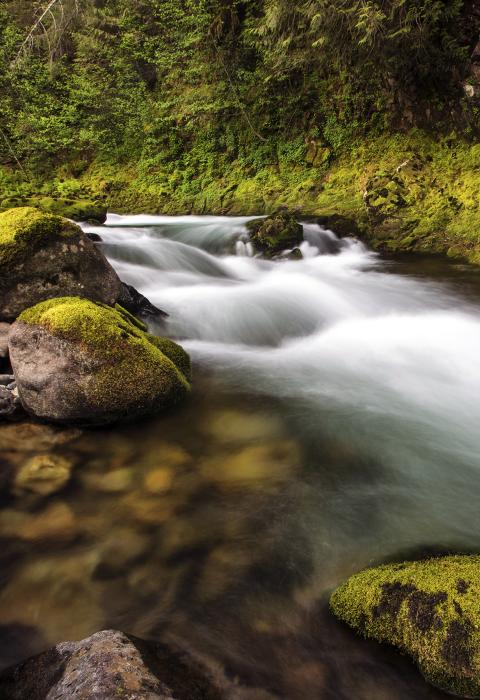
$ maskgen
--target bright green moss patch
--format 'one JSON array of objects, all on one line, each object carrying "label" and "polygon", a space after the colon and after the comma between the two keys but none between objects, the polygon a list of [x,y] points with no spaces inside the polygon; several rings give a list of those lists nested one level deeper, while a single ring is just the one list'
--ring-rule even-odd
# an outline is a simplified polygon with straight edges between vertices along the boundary
[{"label": "bright green moss patch", "polygon": [[191,379],[191,362],[188,353],[179,345],[170,339],[168,338],[148,335],[148,339],[152,343],[179,368],[185,377],[189,380]]},{"label": "bright green moss patch", "polygon": [[188,355],[172,341],[151,336],[142,330],[137,319],[120,307],[113,308],[76,297],[68,297],[49,300],[27,310],[20,315],[18,321],[43,327],[55,336],[77,344],[80,352],[87,356],[90,369],[84,390],[88,400],[97,409],[120,411],[129,409],[134,405],[170,404],[182,397],[190,388],[186,373]]},{"label": "bright green moss patch", "polygon": [[60,217],[44,213],[34,208],[28,207],[14,208],[0,214],[0,269],[20,262],[39,248],[56,239],[68,238],[78,234],[79,228]]},{"label": "bright green moss patch", "polygon": [[364,636],[392,644],[412,656],[427,679],[433,684],[459,696],[480,698],[480,556],[451,556],[424,561],[387,565],[367,570],[353,576],[331,595],[330,606],[335,615]]}]

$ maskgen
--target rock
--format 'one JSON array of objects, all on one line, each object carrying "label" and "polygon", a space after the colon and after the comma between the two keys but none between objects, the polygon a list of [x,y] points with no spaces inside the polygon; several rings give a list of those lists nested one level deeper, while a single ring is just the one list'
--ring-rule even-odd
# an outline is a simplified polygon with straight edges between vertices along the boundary
[{"label": "rock", "polygon": [[12,700],[73,700],[112,700],[117,697],[132,700],[240,700],[271,697],[266,694],[250,695],[247,688],[243,694],[241,687],[229,682],[216,669],[212,671],[190,653],[178,650],[169,645],[147,642],[115,630],[105,630],[79,642],[65,642],[4,672],[0,677],[0,697]]},{"label": "rock", "polygon": [[13,390],[0,384],[0,419],[13,420],[19,420],[24,414],[23,408],[20,400]]},{"label": "rock", "polygon": [[253,244],[258,251],[269,257],[279,254],[285,250],[297,248],[303,240],[303,227],[297,220],[295,214],[284,210],[280,210],[275,213],[265,218],[252,220],[247,223],[247,227]]},{"label": "rock", "polygon": [[158,319],[159,318],[167,318],[168,314],[154,306],[145,296],[140,293],[132,286],[123,282],[122,284],[120,295],[118,299],[118,303],[134,315],[137,315],[141,317]]},{"label": "rock", "polygon": [[386,565],[364,571],[351,577],[332,594],[330,605],[334,614],[364,636],[392,644],[413,658],[428,681],[447,692],[464,697],[480,698],[480,556],[451,556],[423,561]]},{"label": "rock", "polygon": [[132,484],[134,479],[134,474],[131,468],[124,467],[124,468],[117,469],[101,474],[93,473],[89,474],[87,473],[82,476],[82,481],[87,488],[107,493],[119,493],[128,491]]},{"label": "rock", "polygon": [[112,308],[80,298],[65,298],[46,301],[24,312],[12,326],[9,342],[10,356],[21,400],[26,410],[40,418],[62,423],[98,425],[124,420],[130,420],[159,411],[177,402],[187,394],[190,387],[188,380],[190,365],[188,356],[182,348],[168,339],[156,338],[143,331],[144,325],[120,307]]},{"label": "rock", "polygon": [[103,241],[102,237],[98,234],[93,232],[86,232],[85,235],[93,242],[101,242]]},{"label": "rock", "polygon": [[0,386],[9,387],[13,382],[14,384],[15,380],[14,375],[6,374],[0,374]]},{"label": "rock", "polygon": [[17,536],[24,540],[31,541],[36,541],[53,540],[56,542],[63,542],[73,540],[77,534],[76,520],[73,511],[66,503],[58,502],[50,505],[43,511],[29,517],[22,523],[17,532]]},{"label": "rock", "polygon": [[87,237],[78,226],[65,219],[26,207],[10,210],[0,214],[0,320],[12,321],[24,310],[44,300],[62,296],[75,295],[108,304],[114,304],[120,294],[121,282],[102,252]]},{"label": "rock", "polygon": [[51,454],[44,454],[35,456],[27,460],[19,470],[14,480],[14,489],[16,493],[29,492],[41,496],[46,496],[59,491],[66,485],[70,478],[73,467],[73,463],[69,460],[59,455]]},{"label": "rock", "polygon": [[64,445],[75,440],[83,433],[77,429],[63,429],[58,427],[45,425],[40,423],[27,422],[23,422],[13,425],[0,425],[0,444],[2,451],[25,452],[36,452],[44,450],[48,450],[56,446]]},{"label": "rock", "polygon": [[18,207],[34,207],[44,212],[61,216],[76,221],[102,224],[106,221],[107,215],[107,208],[104,203],[86,198],[78,199],[54,197],[50,196],[32,196],[28,197],[16,197],[8,199],[2,201],[0,208],[3,210]]},{"label": "rock", "polygon": [[99,562],[95,574],[97,578],[105,578],[114,577],[122,573],[127,570],[129,565],[141,559],[146,554],[150,547],[151,543],[149,537],[131,528],[124,527],[118,528],[101,544],[99,555]]},{"label": "rock", "polygon": [[167,468],[159,468],[147,473],[144,480],[145,488],[149,493],[156,494],[166,493],[166,492],[170,491],[173,481],[174,475],[172,470]]},{"label": "rock", "polygon": [[8,336],[10,327],[10,323],[0,322],[0,358],[8,358]]},{"label": "rock", "polygon": [[207,413],[202,424],[203,431],[213,438],[217,442],[224,444],[230,444],[252,442],[256,442],[260,440],[280,438],[286,429],[280,420],[275,416],[260,412],[255,413],[237,410],[228,409],[211,411]]}]

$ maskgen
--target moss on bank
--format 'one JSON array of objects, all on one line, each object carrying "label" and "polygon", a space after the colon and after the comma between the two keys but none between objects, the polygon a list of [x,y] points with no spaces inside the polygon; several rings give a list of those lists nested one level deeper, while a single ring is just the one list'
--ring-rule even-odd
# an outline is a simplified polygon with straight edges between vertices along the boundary
[{"label": "moss on bank", "polygon": [[427,679],[433,684],[457,695],[476,698],[480,697],[480,556],[452,556],[430,560],[388,565],[366,570],[350,578],[332,594],[330,605],[334,614],[364,636],[392,644],[412,656]]},{"label": "moss on bank", "polygon": [[1,172],[0,187],[24,201],[33,187],[41,188],[47,198],[67,193],[105,202],[111,211],[174,214],[197,213],[252,215],[270,213],[282,206],[294,208],[306,216],[342,217],[355,223],[351,230],[359,233],[379,250],[439,253],[480,263],[480,146],[456,135],[438,137],[425,131],[413,130],[407,133],[385,134],[350,140],[325,160],[312,159],[307,146],[298,145],[293,157],[282,142],[277,145],[277,156],[272,163],[259,156],[256,164],[218,154],[207,160],[195,150],[189,154],[192,164],[162,159],[117,164],[95,161],[77,178],[64,164],[61,177],[55,178],[50,182],[26,183],[17,174]]},{"label": "moss on bank", "polygon": [[186,353],[172,341],[153,337],[142,330],[139,322],[121,307],[113,308],[76,297],[69,297],[49,300],[25,311],[18,318],[19,322],[42,327],[52,335],[78,345],[79,350],[88,357],[88,364],[95,368],[88,373],[88,380],[83,388],[87,401],[98,410],[121,412],[131,409],[132,405],[150,407],[156,404],[163,405],[174,403],[186,394],[190,387],[186,374]]},{"label": "moss on bank", "polygon": [[31,255],[36,250],[54,240],[67,239],[77,234],[79,229],[68,221],[60,217],[44,213],[30,207],[21,207],[0,213],[0,270],[22,261],[27,255]]}]

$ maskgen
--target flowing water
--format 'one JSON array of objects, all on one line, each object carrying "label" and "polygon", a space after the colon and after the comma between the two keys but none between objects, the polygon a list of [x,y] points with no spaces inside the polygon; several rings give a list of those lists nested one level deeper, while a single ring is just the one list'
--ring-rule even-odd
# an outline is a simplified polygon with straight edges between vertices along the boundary
[{"label": "flowing water", "polygon": [[393,651],[359,639],[328,614],[328,593],[347,576],[371,564],[434,552],[479,551],[480,275],[470,267],[429,260],[386,261],[352,239],[341,240],[314,224],[306,224],[302,259],[269,261],[252,256],[243,218],[110,216],[105,227],[85,227],[102,235],[105,251],[120,275],[170,315],[167,321],[153,330],[179,339],[192,356],[195,374],[192,398],[169,415],[122,428],[88,432],[65,443],[29,441],[4,447],[4,458],[15,466],[41,450],[61,455],[75,464],[73,477],[64,490],[41,499],[16,492],[4,497],[0,533],[3,546],[0,600],[0,655],[4,666],[63,639],[79,638],[104,627],[116,627],[148,639],[175,638],[216,660],[232,678],[253,689],[251,698],[393,700],[445,697],[425,684],[412,665]]}]

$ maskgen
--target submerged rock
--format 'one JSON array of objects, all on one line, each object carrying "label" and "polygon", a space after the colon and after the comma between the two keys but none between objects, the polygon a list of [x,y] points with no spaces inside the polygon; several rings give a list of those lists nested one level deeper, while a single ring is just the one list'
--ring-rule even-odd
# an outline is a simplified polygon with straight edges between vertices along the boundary
[{"label": "submerged rock", "polygon": [[65,642],[4,672],[0,677],[0,696],[12,700],[43,700],[50,698],[57,700],[112,700],[116,698],[127,698],[131,700],[238,700],[249,698],[265,698],[267,694],[252,695],[227,681],[218,671],[214,672],[187,652],[178,650],[164,644],[147,642],[115,630],[105,630],[79,642]]},{"label": "submerged rock", "polygon": [[120,307],[112,308],[79,298],[59,298],[42,303],[24,312],[12,326],[9,343],[10,355],[21,400],[27,411],[40,418],[62,423],[74,423],[88,425],[105,424],[122,420],[129,420],[161,410],[177,402],[189,392],[190,361],[185,351],[171,340],[152,336],[144,331],[144,325]]},{"label": "submerged rock", "polygon": [[426,679],[436,686],[450,693],[464,697],[480,699],[480,556],[451,556],[424,561],[386,565],[364,571],[352,577],[332,594],[330,605],[334,614],[364,636],[395,645],[415,660]]},{"label": "submerged rock", "polygon": [[117,275],[101,251],[88,238],[79,227],[66,219],[39,211],[33,208],[25,207],[10,210],[0,214],[0,320],[12,321],[24,310],[42,301],[56,297],[74,295],[109,304],[114,304],[120,295],[121,283]]},{"label": "submerged rock", "polygon": [[22,421],[21,423],[0,425],[0,445],[2,450],[22,453],[48,450],[55,446],[64,445],[77,439],[83,433],[78,429],[64,429],[56,426],[52,426],[28,421]]},{"label": "submerged rock", "polygon": [[285,210],[279,210],[279,211],[265,218],[252,220],[247,223],[247,227],[249,231],[251,240],[258,251],[269,257],[279,254],[285,250],[298,248],[303,240],[303,227],[297,220],[295,214]]},{"label": "submerged rock", "polygon": [[73,462],[60,455],[49,454],[35,456],[27,460],[22,466],[15,477],[14,484],[14,490],[18,493],[28,492],[43,496],[47,496],[59,491],[66,485],[69,480],[73,467]]}]

